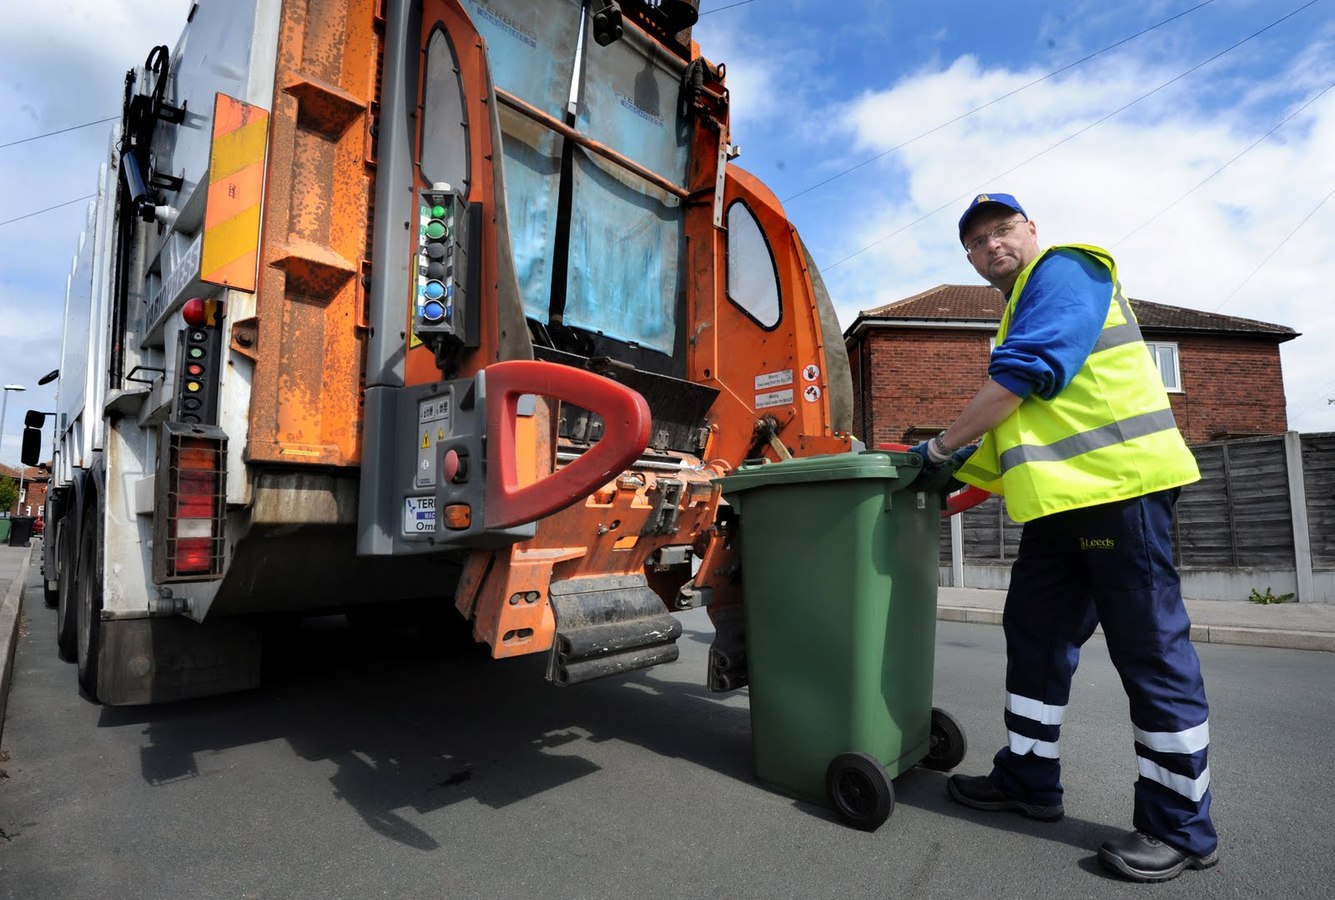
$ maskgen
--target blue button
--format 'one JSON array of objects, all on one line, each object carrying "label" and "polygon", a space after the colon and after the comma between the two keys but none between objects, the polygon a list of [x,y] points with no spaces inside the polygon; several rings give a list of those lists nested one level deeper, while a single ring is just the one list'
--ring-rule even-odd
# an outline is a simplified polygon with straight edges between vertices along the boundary
[{"label": "blue button", "polygon": [[431,280],[427,283],[423,292],[424,296],[429,300],[439,300],[446,294],[445,287],[440,281]]},{"label": "blue button", "polygon": [[437,322],[441,320],[445,317],[446,310],[444,305],[438,301],[434,300],[429,300],[422,306],[421,315],[423,320],[427,322]]}]

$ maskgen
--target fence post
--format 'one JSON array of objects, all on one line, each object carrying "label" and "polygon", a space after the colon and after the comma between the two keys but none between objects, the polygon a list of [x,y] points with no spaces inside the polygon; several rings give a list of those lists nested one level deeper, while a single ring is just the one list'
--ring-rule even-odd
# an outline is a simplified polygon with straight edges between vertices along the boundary
[{"label": "fence post", "polygon": [[1284,433],[1284,447],[1294,545],[1294,558],[1298,598],[1299,602],[1315,599],[1315,591],[1303,469],[1301,435],[1293,430]]},{"label": "fence post", "polygon": [[949,517],[951,546],[952,586],[959,588],[965,587],[964,572],[964,559],[963,524],[964,512]]}]

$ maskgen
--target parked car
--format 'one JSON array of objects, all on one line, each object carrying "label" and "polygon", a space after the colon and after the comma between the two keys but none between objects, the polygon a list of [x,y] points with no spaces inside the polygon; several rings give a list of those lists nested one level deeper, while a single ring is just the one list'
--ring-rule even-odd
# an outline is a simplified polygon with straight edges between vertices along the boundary
[{"label": "parked car", "polygon": [[39,515],[35,519],[32,525],[32,535],[40,535],[44,533],[44,518]]}]

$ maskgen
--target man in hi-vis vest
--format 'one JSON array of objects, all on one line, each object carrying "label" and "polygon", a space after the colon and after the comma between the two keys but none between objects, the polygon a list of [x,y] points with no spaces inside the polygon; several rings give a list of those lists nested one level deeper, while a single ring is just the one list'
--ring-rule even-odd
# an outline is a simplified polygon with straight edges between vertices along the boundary
[{"label": "man in hi-vis vest", "polygon": [[1003,621],[1008,655],[1005,720],[1010,742],[997,753],[989,776],[951,776],[947,790],[957,802],[981,810],[1012,810],[1034,819],[1054,821],[1063,817],[1059,733],[1081,647],[1101,622],[1111,656],[1128,694],[1139,774],[1134,791],[1133,832],[1103,844],[1098,854],[1105,867],[1137,881],[1161,881],[1217,863],[1217,836],[1210,819],[1207,701],[1172,554],[1171,525],[1179,488],[1199,479],[1198,469],[1176,426],[1166,392],[1106,250],[1071,244],[1040,249],[1035,225],[1011,194],[986,194],[975,197],[959,221],[959,237],[975,270],[1008,297],[989,364],[989,378],[950,428],[915,448],[930,469],[944,464],[981,435],[982,443],[960,465],[956,478],[1005,496],[1009,514],[1025,526],[1007,594]]}]

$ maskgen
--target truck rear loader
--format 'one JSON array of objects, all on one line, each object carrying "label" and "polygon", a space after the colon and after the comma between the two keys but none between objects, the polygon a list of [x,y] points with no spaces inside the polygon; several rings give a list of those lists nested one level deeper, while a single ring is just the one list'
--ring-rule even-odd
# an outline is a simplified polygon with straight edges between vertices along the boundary
[{"label": "truck rear loader", "polygon": [[[255,686],[266,620],[369,603],[461,617],[496,658],[549,653],[548,679],[561,686],[676,659],[677,611],[706,603],[717,630],[707,680],[716,691],[745,684],[746,668],[736,575],[735,526],[715,480],[746,459],[848,451],[852,391],[839,326],[815,265],[772,192],[733,162],[725,66],[708,61],[689,38],[698,10],[687,0],[199,0],[174,48],[156,45],[126,78],[123,105],[68,279],[44,559],[47,599],[57,607],[59,655],[77,664],[82,691],[104,704],[143,704]],[[25,459],[42,455],[41,413],[25,432]]]}]

